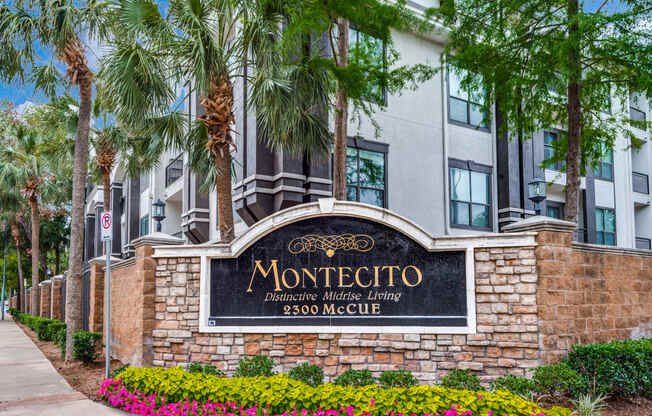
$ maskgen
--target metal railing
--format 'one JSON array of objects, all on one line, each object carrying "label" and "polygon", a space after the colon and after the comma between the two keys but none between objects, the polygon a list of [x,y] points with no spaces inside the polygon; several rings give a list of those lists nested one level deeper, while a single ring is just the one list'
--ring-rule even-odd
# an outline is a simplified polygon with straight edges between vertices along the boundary
[{"label": "metal railing", "polygon": [[649,179],[648,175],[636,172],[632,172],[633,187],[633,191],[644,194],[649,194]]},{"label": "metal railing", "polygon": [[167,187],[174,183],[176,181],[183,176],[183,153],[171,161],[166,168],[165,175],[166,175],[165,182]]},{"label": "metal railing", "polygon": [[648,238],[640,237],[636,237],[636,249],[652,250],[652,240]]}]

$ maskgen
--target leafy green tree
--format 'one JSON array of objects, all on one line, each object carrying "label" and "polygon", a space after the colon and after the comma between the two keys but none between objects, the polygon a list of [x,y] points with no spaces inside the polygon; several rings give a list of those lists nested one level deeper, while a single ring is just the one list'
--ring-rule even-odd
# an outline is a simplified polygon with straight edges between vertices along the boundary
[{"label": "leafy green tree", "polygon": [[[12,256],[8,256],[9,261],[7,270],[8,274],[9,287],[13,287],[18,288],[18,303],[17,308],[24,312],[25,303],[23,298],[25,293],[23,274],[24,267],[17,267],[23,264],[21,252],[22,248],[22,240],[20,231],[16,219],[18,212],[22,212],[22,200],[15,188],[0,185],[0,219],[4,224],[8,224],[9,231],[15,245],[16,252],[14,256],[16,267],[12,267],[11,260]],[[17,284],[13,286],[11,282],[13,283],[12,272]],[[6,244],[9,240],[7,235]]]},{"label": "leafy green tree", "polygon": [[[646,122],[631,119],[627,103],[631,92],[640,92],[652,97],[652,45],[649,21],[652,4],[651,0],[623,0],[623,9],[607,13],[606,0],[596,10],[587,10],[584,3],[578,0],[456,0],[444,1],[436,13],[447,24],[449,41],[444,53],[450,70],[464,70],[462,86],[486,91],[485,110],[489,111],[492,102],[504,121],[500,134],[527,140],[536,132],[546,129],[559,128],[564,130],[557,145],[555,158],[546,162],[566,160],[566,219],[577,223],[580,179],[588,166],[597,164],[602,154],[612,150],[616,136],[621,133],[635,146],[638,142],[630,127],[646,128]],[[614,97],[619,106],[612,106],[610,95]]]},{"label": "leafy green tree", "polygon": [[109,32],[108,19],[111,15],[110,3],[98,1],[48,0],[25,0],[27,1],[5,2],[0,6],[0,77],[6,81],[31,79],[38,88],[53,97],[63,78],[53,62],[45,63],[38,61],[39,46],[50,49],[54,56],[66,65],[66,77],[70,87],[79,87],[79,120],[75,142],[70,252],[69,261],[69,276],[66,281],[67,360],[72,359],[72,333],[81,329],[81,291],[84,227],[84,205],[92,95],[93,75],[88,65],[86,48],[81,40],[88,38],[102,41]]},{"label": "leafy green tree", "polygon": [[17,118],[11,126],[11,135],[4,148],[0,152],[0,182],[3,187],[14,187],[20,189],[22,196],[28,201],[31,217],[31,246],[32,268],[32,298],[31,302],[32,314],[38,314],[40,301],[38,286],[40,280],[39,271],[40,249],[40,201],[43,196],[55,191],[54,182],[46,155],[43,152],[42,139],[39,135],[37,130]]},{"label": "leafy green tree", "polygon": [[[172,0],[164,18],[155,2],[146,1],[124,2],[116,13],[124,33],[113,38],[100,74],[106,86],[118,120],[138,130],[145,120],[150,120],[151,129],[164,139],[168,146],[187,150],[189,157],[189,167],[206,178],[206,183],[216,187],[218,195],[218,216],[221,241],[231,241],[234,237],[232,201],[232,162],[234,111],[234,82],[245,77],[251,81],[251,95],[266,106],[260,109],[260,126],[271,144],[312,153],[327,153],[330,141],[324,119],[315,115],[315,101],[328,96],[318,89],[323,83],[314,81],[320,76],[312,72],[310,67],[299,65],[279,65],[277,40],[283,35],[283,15],[275,3],[263,0]],[[200,97],[201,110],[191,127],[183,124],[186,119],[177,107],[188,95]],[[177,85],[183,85],[186,96],[180,99],[174,91]],[[313,97],[312,101],[300,99],[307,95]]]},{"label": "leafy green tree", "polygon": [[[414,65],[403,65],[399,63],[400,55],[393,43],[392,30],[416,33],[423,33],[433,29],[429,14],[417,15],[406,7],[406,1],[387,2],[379,0],[287,0],[269,2],[281,5],[286,20],[287,30],[280,48],[283,58],[290,61],[296,55],[297,45],[311,44],[313,53],[307,56],[305,64],[316,71],[325,73],[324,79],[335,102],[329,101],[323,110],[333,109],[334,124],[333,175],[333,194],[336,199],[346,200],[346,153],[349,118],[359,119],[363,114],[370,118],[379,132],[379,127],[373,119],[374,111],[385,106],[385,94],[397,94],[408,88],[416,89],[418,85],[434,76],[436,69],[427,62]],[[325,36],[328,46],[326,51],[320,46]],[[348,111],[351,104],[354,111]]]}]

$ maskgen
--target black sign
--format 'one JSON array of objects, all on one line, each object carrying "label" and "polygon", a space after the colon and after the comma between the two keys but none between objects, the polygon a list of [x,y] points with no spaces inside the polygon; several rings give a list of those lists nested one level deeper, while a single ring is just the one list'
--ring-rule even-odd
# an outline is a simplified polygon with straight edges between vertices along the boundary
[{"label": "black sign", "polygon": [[325,216],[300,221],[283,227],[258,240],[235,259],[212,259],[211,264],[211,286],[209,326],[297,326],[301,325],[342,326],[447,326],[463,327],[467,325],[467,308],[465,262],[465,251],[429,252],[409,237],[381,223],[343,216]]}]

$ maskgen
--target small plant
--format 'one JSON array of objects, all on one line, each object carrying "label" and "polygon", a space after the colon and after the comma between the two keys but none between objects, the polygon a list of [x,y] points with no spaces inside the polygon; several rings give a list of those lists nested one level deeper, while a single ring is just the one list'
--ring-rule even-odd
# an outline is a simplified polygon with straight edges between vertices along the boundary
[{"label": "small plant", "polygon": [[569,395],[577,398],[580,394],[587,393],[589,389],[589,383],[583,376],[564,363],[559,364],[551,365],[537,367],[534,372],[533,380],[535,384],[535,391],[538,393],[548,395],[552,397],[562,395]]},{"label": "small plant", "polygon": [[358,370],[348,369],[334,380],[334,384],[342,386],[360,387],[375,384],[376,382],[371,372],[366,369],[362,370]]},{"label": "small plant", "polygon": [[311,386],[316,387],[323,383],[324,374],[322,369],[318,366],[305,362],[291,369],[288,374],[290,378],[297,380],[302,381]]},{"label": "small plant", "polygon": [[601,412],[607,408],[606,401],[607,396],[602,394],[595,396],[590,395],[592,394],[582,394],[576,399],[570,401],[576,409],[577,416],[601,416]]},{"label": "small plant", "polygon": [[493,380],[490,384],[491,391],[508,391],[521,397],[527,399],[529,399],[535,387],[535,384],[533,380],[525,377],[519,377],[509,374]]},{"label": "small plant", "polygon": [[59,348],[61,351],[61,358],[63,359],[65,358],[66,348],[66,326],[64,323],[63,327],[60,327],[57,331],[53,339],[53,340]]},{"label": "small plant", "polygon": [[275,374],[273,368],[276,364],[272,359],[264,355],[258,355],[248,359],[247,357],[240,359],[239,364],[235,372],[235,377],[247,377],[268,376],[272,376]]},{"label": "small plant", "polygon": [[201,373],[207,375],[215,375],[219,377],[224,377],[226,376],[224,372],[213,365],[208,363],[192,362],[187,366],[186,371],[193,373]]},{"label": "small plant", "polygon": [[102,339],[102,333],[82,331],[77,331],[73,333],[73,355],[76,360],[80,360],[85,364],[89,364],[96,360],[99,355],[97,342]]},{"label": "small plant", "polygon": [[109,373],[109,378],[114,379],[121,373],[125,370],[130,367],[130,363],[128,363],[124,365],[113,370]]},{"label": "small plant", "polygon": [[418,381],[416,377],[414,377],[410,371],[402,370],[395,371],[386,371],[382,372],[379,379],[380,385],[383,388],[406,388],[414,386],[418,384]]},{"label": "small plant", "polygon": [[464,370],[454,369],[447,374],[447,375],[440,378],[440,385],[444,387],[456,389],[469,390],[475,391],[484,390],[477,375],[469,370]]}]

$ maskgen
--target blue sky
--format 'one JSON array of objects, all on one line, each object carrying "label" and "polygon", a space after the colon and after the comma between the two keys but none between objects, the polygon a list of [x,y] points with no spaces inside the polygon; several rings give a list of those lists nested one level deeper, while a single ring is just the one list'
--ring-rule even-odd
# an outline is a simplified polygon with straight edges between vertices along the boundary
[{"label": "blue sky", "polygon": [[[20,82],[14,82],[10,84],[2,82],[0,85],[0,100],[5,101],[9,101],[17,106],[29,101],[36,103],[44,103],[48,99],[41,93],[35,92],[32,84],[27,81],[24,85]],[[89,65],[92,70],[96,70],[98,57],[101,51],[98,45],[92,42],[87,42],[87,46],[89,50]],[[609,0],[604,9],[609,12],[612,12],[623,9],[623,3],[619,0]],[[602,4],[604,0],[585,0],[585,10],[591,12],[596,10]],[[53,59],[49,50],[42,48],[37,48],[41,62],[48,62]],[[159,7],[163,9],[167,8],[168,0],[159,0]],[[63,65],[58,60],[54,59],[55,64],[59,67],[63,69]],[[60,93],[65,92],[67,86],[62,86]],[[76,91],[73,88],[70,92],[76,95]]]}]

